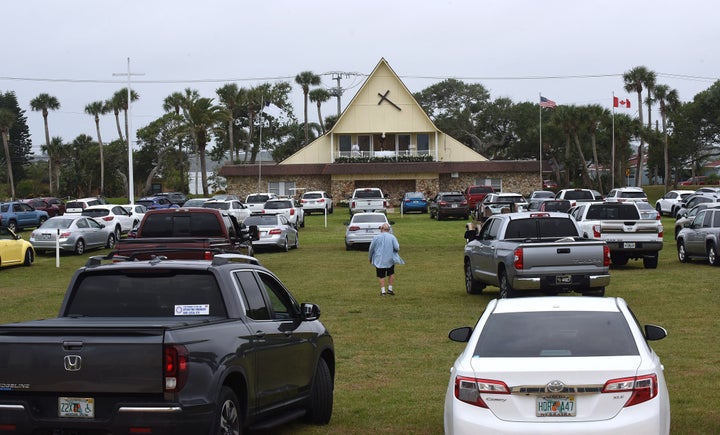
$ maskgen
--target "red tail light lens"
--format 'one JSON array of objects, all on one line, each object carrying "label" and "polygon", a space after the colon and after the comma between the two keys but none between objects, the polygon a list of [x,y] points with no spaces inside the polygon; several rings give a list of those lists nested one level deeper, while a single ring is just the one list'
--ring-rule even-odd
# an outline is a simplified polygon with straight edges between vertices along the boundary
[{"label": "red tail light lens", "polygon": [[296,209],[292,208],[290,210],[290,214],[292,217],[295,213],[295,210]]},{"label": "red tail light lens", "polygon": [[613,393],[626,391],[633,393],[626,403],[625,407],[636,405],[652,399],[658,395],[658,387],[657,376],[654,374],[641,376],[624,378],[610,380],[605,384],[602,393]]},{"label": "red tail light lens", "polygon": [[360,230],[360,227],[356,225],[355,225],[348,227],[348,230],[351,231],[356,231]]},{"label": "red tail light lens", "polygon": [[106,217],[101,218],[105,221],[109,222],[113,220],[113,217],[111,216],[104,216]]},{"label": "red tail light lens", "polygon": [[166,392],[179,392],[184,386],[187,380],[188,374],[188,352],[184,345],[164,345],[164,388]]},{"label": "red tail light lens", "polygon": [[510,394],[509,389],[505,383],[501,381],[457,376],[455,380],[454,396],[459,400],[472,405],[484,408],[489,408],[483,400],[480,395],[483,394]]},{"label": "red tail light lens", "polygon": [[603,248],[603,266],[605,267],[609,267],[611,263],[611,260],[610,249],[606,244]]},{"label": "red tail light lens", "polygon": [[203,254],[203,258],[206,260],[211,260],[213,259],[213,255],[212,252],[208,251],[205,251]]},{"label": "red tail light lens", "polygon": [[600,238],[601,236],[600,225],[593,225],[592,229],[593,231],[593,237],[596,238]]},{"label": "red tail light lens", "polygon": [[269,234],[274,235],[278,235],[282,233],[281,229],[277,228],[274,228],[269,231]]},{"label": "red tail light lens", "polygon": [[514,259],[513,264],[516,270],[522,270],[523,268],[523,249],[521,248],[516,248],[514,252]]}]

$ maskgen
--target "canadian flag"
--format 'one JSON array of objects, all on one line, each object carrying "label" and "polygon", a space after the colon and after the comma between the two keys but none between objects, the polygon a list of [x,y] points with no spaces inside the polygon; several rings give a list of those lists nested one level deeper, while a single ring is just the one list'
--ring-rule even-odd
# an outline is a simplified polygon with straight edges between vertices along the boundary
[{"label": "canadian flag", "polygon": [[613,97],[613,107],[631,108],[631,103],[629,99],[620,100],[618,97]]}]

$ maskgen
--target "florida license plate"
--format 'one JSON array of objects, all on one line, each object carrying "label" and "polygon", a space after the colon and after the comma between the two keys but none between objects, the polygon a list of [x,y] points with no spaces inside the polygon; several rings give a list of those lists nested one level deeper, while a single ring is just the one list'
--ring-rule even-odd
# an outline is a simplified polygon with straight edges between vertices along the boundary
[{"label": "florida license plate", "polygon": [[58,407],[59,417],[90,418],[94,418],[94,398],[63,397],[58,397]]},{"label": "florida license plate", "polygon": [[556,278],[556,284],[571,284],[572,282],[572,276],[570,275],[557,275]]},{"label": "florida license plate", "polygon": [[623,248],[628,249],[634,249],[636,246],[637,245],[633,242],[624,242],[623,244]]},{"label": "florida license plate", "polygon": [[576,402],[574,396],[558,396],[556,397],[538,397],[536,407],[536,417],[572,417],[576,416]]}]

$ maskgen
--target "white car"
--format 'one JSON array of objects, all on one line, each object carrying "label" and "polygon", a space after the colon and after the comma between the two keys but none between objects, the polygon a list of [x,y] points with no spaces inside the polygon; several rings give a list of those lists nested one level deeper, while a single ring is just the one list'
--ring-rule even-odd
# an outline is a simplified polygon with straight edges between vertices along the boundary
[{"label": "white car", "polygon": [[273,193],[266,192],[264,193],[254,193],[246,196],[246,199],[244,203],[251,211],[251,213],[261,213],[264,205],[268,200],[274,199],[278,196]]},{"label": "white car", "polygon": [[130,214],[133,219],[133,228],[135,228],[142,220],[147,210],[145,206],[138,204],[125,204],[121,206]]},{"label": "white car", "polygon": [[676,216],[677,211],[680,207],[681,201],[696,192],[692,190],[670,190],[655,202],[655,209],[662,215]]},{"label": "white car", "polygon": [[238,223],[242,222],[251,215],[251,210],[238,200],[219,200],[211,199],[203,203],[202,207],[217,209],[227,213],[227,214],[235,217]]},{"label": "white car", "polygon": [[286,218],[283,214],[255,214],[247,218],[245,222],[247,226],[257,226],[259,234],[259,239],[252,242],[253,247],[257,248],[264,247],[274,247],[286,252],[290,249],[297,249],[299,246],[299,234],[297,230]]},{"label": "white car", "polygon": [[324,191],[310,191],[303,194],[300,201],[302,205],[304,212],[309,215],[313,212],[325,213],[326,209],[328,214],[333,213],[333,198]]},{"label": "white car", "polygon": [[380,233],[380,226],[387,222],[390,226],[390,233],[394,232],[391,226],[395,223],[392,221],[388,221],[386,214],[378,212],[365,212],[354,214],[349,222],[345,222],[346,227],[345,242],[346,250],[350,250],[357,246],[369,247],[374,236]]},{"label": "white car", "polygon": [[293,199],[287,198],[289,199],[273,199],[268,201],[263,205],[262,212],[264,214],[283,214],[289,222],[297,229],[301,228],[305,226],[303,208]]},{"label": "white car", "polygon": [[623,298],[570,297],[538,297],[491,300],[474,328],[468,327],[453,329],[449,335],[451,340],[468,343],[451,368],[444,409],[444,428],[447,435],[486,433],[499,434],[614,434],[645,435],[670,434],[670,403],[661,361],[647,342],[665,338],[667,332],[659,326],[647,325],[641,328]]},{"label": "white car", "polygon": [[647,195],[641,187],[622,187],[620,188],[614,188],[606,195],[604,200],[607,202],[647,202],[648,200]]},{"label": "white car", "polygon": [[81,213],[82,216],[91,217],[108,228],[112,228],[115,235],[116,240],[120,239],[121,234],[126,234],[134,228],[135,220],[130,214],[122,205],[112,204],[106,204],[102,205],[97,205],[85,208]]},{"label": "white car", "polygon": [[66,202],[66,209],[64,215],[76,216],[80,216],[83,210],[89,207],[104,204],[103,200],[99,198],[95,197],[89,197],[87,198],[83,198],[71,200]]}]

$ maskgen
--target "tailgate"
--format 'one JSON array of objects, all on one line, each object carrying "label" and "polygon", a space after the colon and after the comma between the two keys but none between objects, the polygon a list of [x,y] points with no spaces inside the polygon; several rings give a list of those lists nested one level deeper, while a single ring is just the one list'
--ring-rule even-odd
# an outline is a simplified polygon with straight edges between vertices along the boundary
[{"label": "tailgate", "polygon": [[163,346],[164,328],[98,327],[64,328],[3,327],[0,331],[0,388],[19,391],[53,392],[130,393],[163,393]]},{"label": "tailgate", "polygon": [[584,242],[562,243],[555,242],[539,243],[530,243],[522,244],[523,252],[523,270],[541,269],[548,268],[557,271],[569,272],[576,268],[587,270],[589,266],[602,268],[604,261],[604,252],[603,248],[604,242]]}]

